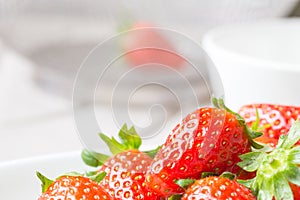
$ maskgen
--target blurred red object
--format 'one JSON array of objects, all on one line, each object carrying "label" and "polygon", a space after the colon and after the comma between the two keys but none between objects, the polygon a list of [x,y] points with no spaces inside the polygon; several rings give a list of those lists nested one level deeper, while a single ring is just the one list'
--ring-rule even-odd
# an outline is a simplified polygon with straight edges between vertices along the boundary
[{"label": "blurred red object", "polygon": [[163,65],[174,68],[182,67],[185,60],[179,55],[174,46],[171,42],[166,36],[162,34],[162,30],[160,28],[156,27],[152,24],[147,22],[138,22],[134,23],[130,30],[133,30],[123,40],[123,46],[126,53],[125,57],[128,62],[135,67],[147,64],[153,63]]}]

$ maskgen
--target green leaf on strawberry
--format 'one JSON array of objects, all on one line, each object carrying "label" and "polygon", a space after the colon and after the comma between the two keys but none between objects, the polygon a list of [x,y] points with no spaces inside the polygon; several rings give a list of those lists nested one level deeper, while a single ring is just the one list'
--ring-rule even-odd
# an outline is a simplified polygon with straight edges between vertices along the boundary
[{"label": "green leaf on strawberry", "polygon": [[181,200],[181,199],[183,195],[173,195],[166,200]]},{"label": "green leaf on strawberry", "polygon": [[137,133],[134,127],[132,127],[129,129],[128,129],[126,124],[124,124],[120,130],[118,135],[122,142],[118,142],[114,137],[108,138],[105,134],[101,133],[99,135],[103,141],[107,144],[110,149],[110,150],[114,155],[122,152],[129,149],[138,149],[141,145],[142,141],[140,137]]},{"label": "green leaf on strawberry", "polygon": [[124,124],[119,133],[119,136],[122,141],[123,141],[124,145],[128,147],[128,148],[137,149],[141,146],[142,142],[142,140],[138,134],[133,126],[129,129],[128,129],[126,124]]},{"label": "green leaf on strawberry", "polygon": [[55,181],[61,179],[59,178],[68,177],[86,177],[97,183],[99,183],[105,178],[106,174],[106,172],[92,171],[88,172],[87,172],[84,174],[76,172],[68,172],[63,174],[59,176],[54,180],[52,180],[48,178],[39,172],[36,172],[37,177],[39,178],[41,182],[42,192],[43,193],[48,190],[49,186],[53,184]]},{"label": "green leaf on strawberry", "polygon": [[[139,149],[142,143],[142,139],[141,138],[137,133],[134,127],[128,128],[126,124],[124,124],[120,130],[118,134],[120,141],[113,137],[109,137],[102,133],[99,134],[100,138],[106,143],[110,150],[113,155],[116,155],[131,149]],[[110,156],[100,153],[86,149],[84,149],[81,154],[82,159],[85,163],[86,164],[90,166],[95,167],[103,165],[111,156]],[[156,149],[144,151],[143,152],[147,154],[152,158],[154,157],[160,148],[160,146],[159,145]]]},{"label": "green leaf on strawberry", "polygon": [[36,172],[37,177],[39,178],[41,182],[42,192],[43,193],[47,190],[50,185],[55,181],[51,180],[45,176],[40,173],[41,172]]},{"label": "green leaf on strawberry", "polygon": [[239,163],[239,166],[245,170],[249,172],[253,172],[256,171],[259,166],[259,162],[260,163],[262,159],[264,159],[266,154],[262,154],[261,152],[252,152],[245,154],[240,156],[240,157],[244,162]]},{"label": "green leaf on strawberry", "polygon": [[175,183],[181,187],[182,188],[186,189],[197,180],[193,179],[178,179],[180,180],[175,180]]},{"label": "green leaf on strawberry", "polygon": [[95,167],[100,166],[107,160],[111,157],[110,156],[103,154],[92,151],[85,149],[83,149],[81,155],[83,161],[89,166]]},{"label": "green leaf on strawberry", "polygon": [[74,176],[70,175],[64,175],[59,177],[54,181],[51,180],[42,175],[41,173],[37,172],[37,176],[41,179],[43,192],[41,196],[37,199],[39,200],[60,199],[105,199],[109,200],[110,198],[108,192],[104,188],[99,185],[100,178],[103,178],[104,173],[99,173],[96,178],[99,182],[97,182],[88,177],[82,176],[78,176],[76,173]]},{"label": "green leaf on strawberry", "polygon": [[150,150],[142,151],[145,153],[150,157],[153,159],[161,147],[162,146],[158,146],[157,148]]},{"label": "green leaf on strawberry", "polygon": [[94,175],[88,176],[89,178],[97,183],[99,183],[104,179],[107,174],[106,172],[96,172]]},{"label": "green leaf on strawberry", "polygon": [[293,200],[294,198],[293,193],[290,186],[291,183],[300,186],[300,169],[299,164],[300,150],[299,146],[294,148],[294,146],[300,139],[300,122],[296,121],[291,128],[286,136],[281,136],[275,149],[269,153],[263,151],[253,152],[247,153],[241,156],[242,162],[238,163],[238,165],[247,171],[257,171],[256,174],[257,174],[255,178],[247,181],[247,184],[251,189],[256,196],[258,200],[272,200],[274,196],[276,200]]}]

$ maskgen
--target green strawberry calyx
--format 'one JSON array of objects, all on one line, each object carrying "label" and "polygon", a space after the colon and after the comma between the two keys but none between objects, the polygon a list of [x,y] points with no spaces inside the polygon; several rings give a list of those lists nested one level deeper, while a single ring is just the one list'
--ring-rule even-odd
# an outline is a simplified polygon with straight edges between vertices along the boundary
[{"label": "green strawberry calyx", "polygon": [[274,150],[268,153],[264,151],[257,151],[244,154],[240,156],[242,161],[237,164],[242,168],[247,171],[252,172],[256,171],[256,177],[252,179],[243,181],[239,179],[239,182],[250,188],[255,195],[256,195],[258,200],[272,200],[274,196],[276,200],[294,200],[293,193],[289,184],[290,183],[300,186],[300,167],[298,166],[300,163],[300,146],[294,146],[300,139],[300,122],[296,121],[291,128],[286,136],[282,135],[280,138],[276,147]]},{"label": "green strawberry calyx", "polygon": [[[109,138],[109,137],[102,133],[99,134],[100,138],[104,141],[109,148],[112,154],[115,155],[131,149],[139,149],[142,143],[142,139],[141,138],[138,134],[133,126],[132,127],[128,129],[126,124],[124,124],[118,133],[119,141],[113,137]],[[102,165],[112,156],[110,156],[100,153],[86,149],[83,149],[81,156],[84,163],[88,165],[93,167],[97,167]],[[144,151],[143,152],[150,156],[152,158],[154,157],[160,148],[160,146],[156,147],[158,148],[152,150]]]},{"label": "green strawberry calyx", "polygon": [[[235,180],[236,176],[236,175],[230,172],[224,172],[220,175],[210,172],[202,172],[201,175],[201,179],[206,178],[212,176],[221,177],[226,178],[231,180]],[[195,183],[196,179],[179,179],[174,181],[175,183],[185,190],[186,190],[192,185]],[[183,195],[184,194],[177,194],[169,197],[168,200],[180,200]]]},{"label": "green strawberry calyx", "polygon": [[[69,172],[62,175],[56,178],[56,180],[57,180],[62,177],[68,177],[72,176],[74,177],[79,176],[83,176],[89,178],[97,183],[101,183],[99,182],[102,181],[106,175],[106,172],[100,172],[97,171],[93,172],[87,172],[84,174],[83,174],[76,172]],[[36,174],[39,179],[40,179],[41,183],[42,193],[46,192],[51,184],[55,181],[48,178],[44,175],[41,173],[37,171]]]},{"label": "green strawberry calyx", "polygon": [[[96,171],[94,172],[87,172],[84,174],[83,174],[76,172],[69,172],[62,175],[56,178],[56,180],[60,179],[62,177],[79,176],[83,176],[88,178],[97,183],[101,183],[99,182],[102,181],[106,175],[106,172],[100,172]],[[36,174],[36,175],[40,180],[41,181],[42,193],[46,192],[50,186],[50,185],[55,181],[48,178],[44,175],[41,173],[37,171]]]},{"label": "green strawberry calyx", "polygon": [[[201,179],[202,179],[212,176],[227,178],[227,179],[234,180],[236,177],[236,175],[230,172],[224,171],[226,172],[224,172],[220,175],[210,172],[202,172],[201,175]],[[186,190],[190,186],[197,180],[195,179],[180,179],[173,181],[182,188]]]},{"label": "green strawberry calyx", "polygon": [[252,147],[256,149],[260,149],[264,147],[264,146],[254,141],[255,138],[262,136],[262,132],[257,131],[248,127],[246,124],[245,119],[237,113],[233,111],[227,107],[225,105],[223,98],[220,98],[218,99],[214,97],[213,96],[212,101],[213,105],[218,108],[223,109],[224,109],[228,112],[233,114],[236,118],[240,125],[243,126],[246,131],[248,138],[249,141]]},{"label": "green strawberry calyx", "polygon": [[36,172],[37,177],[40,179],[41,183],[42,193],[44,193],[54,181],[48,178],[39,172]]}]

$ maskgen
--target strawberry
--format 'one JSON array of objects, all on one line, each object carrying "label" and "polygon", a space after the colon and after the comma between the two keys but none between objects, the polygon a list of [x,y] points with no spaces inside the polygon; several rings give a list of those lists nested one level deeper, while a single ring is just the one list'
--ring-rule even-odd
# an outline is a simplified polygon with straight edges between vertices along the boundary
[{"label": "strawberry", "polygon": [[194,199],[209,200],[227,200],[231,199],[246,200],[256,200],[256,197],[250,192],[252,191],[235,181],[224,177],[218,177],[210,176],[203,179],[198,180],[193,184],[189,187],[181,199],[182,200],[190,200]]},{"label": "strawberry", "polygon": [[276,144],[278,143],[278,139],[267,137],[269,136],[260,136],[262,137],[255,138],[255,141],[259,143],[269,145],[269,147],[274,148],[275,148]]},{"label": "strawberry", "polygon": [[256,173],[254,172],[248,172],[244,170],[241,170],[237,175],[236,173],[237,179],[241,180],[245,180],[254,178],[256,175]]},{"label": "strawberry", "polygon": [[300,119],[300,107],[290,106],[279,105],[267,104],[254,104],[252,105],[246,105],[240,108],[239,113],[245,120],[248,126],[254,125],[257,128],[262,127],[263,136],[258,141],[270,144],[272,146],[277,143],[277,141],[282,134],[286,134],[295,120]]},{"label": "strawberry", "polygon": [[[294,122],[298,119],[300,119],[300,107],[292,106],[281,105],[267,104],[253,104],[251,105],[246,105],[240,108],[239,113],[241,116],[245,118],[247,125],[251,126],[255,129],[262,127],[263,136],[256,138],[255,137],[255,141],[262,144],[268,144],[271,148],[275,148],[281,135],[285,135],[291,127]],[[289,183],[290,186],[294,195],[294,199],[300,199],[300,187],[294,184]],[[300,144],[299,140],[296,145]],[[241,177],[244,179],[246,177]]]},{"label": "strawberry", "polygon": [[268,152],[263,151],[263,150],[251,152],[240,156],[243,161],[237,164],[248,172],[256,172],[256,177],[252,179],[240,182],[251,188],[258,200],[271,200],[275,198],[277,200],[289,200],[300,199],[299,191],[300,187],[300,150],[300,146],[294,146],[300,139],[300,122],[296,121],[290,129],[287,135],[280,136],[278,143],[272,151]]},{"label": "strawberry", "polygon": [[174,46],[169,39],[164,35],[162,30],[156,27],[152,24],[148,22],[136,22],[130,29],[134,31],[128,32],[123,40],[123,47],[126,52],[125,57],[129,63],[134,66],[138,66],[152,63],[169,66],[169,67],[178,68],[182,66],[185,62],[183,58],[179,55],[178,55],[176,50]]},{"label": "strawberry", "polygon": [[300,198],[300,186],[295,184],[289,183],[290,186],[294,197],[294,200],[299,200]]},{"label": "strawberry", "polygon": [[85,163],[93,167],[101,166],[98,171],[108,173],[104,179],[100,184],[110,195],[114,200],[133,199],[142,200],[152,200],[159,199],[159,197],[147,188],[145,182],[145,176],[152,161],[152,157],[156,150],[152,151],[142,152],[138,150],[141,144],[141,139],[138,135],[133,127],[128,130],[126,125],[124,125],[119,132],[119,136],[122,142],[123,143],[118,142],[114,137],[110,138],[101,133],[100,136],[109,147],[114,156],[111,157],[85,149],[82,153],[82,157]]},{"label": "strawberry", "polygon": [[257,137],[256,133],[252,132],[246,127],[244,122],[241,117],[224,106],[223,100],[215,101],[219,108],[201,108],[189,114],[183,119],[181,124],[176,126],[163,145],[155,157],[151,166],[151,170],[148,172],[146,181],[149,187],[158,194],[165,197],[169,197],[170,195],[184,193],[183,189],[174,183],[174,180],[187,178],[196,179],[200,178],[201,172],[212,172],[218,174],[227,171],[236,173],[241,169],[236,165],[240,160],[239,155],[249,152],[251,144],[258,147],[251,138]]},{"label": "strawberry", "polygon": [[129,150],[118,154],[111,158],[107,161],[101,166],[100,171],[104,171],[108,174],[100,184],[104,189],[105,187],[112,197],[116,200],[131,199],[148,200],[152,200],[159,199],[156,195],[151,192],[146,188],[145,179],[145,175],[152,160],[148,155],[144,153],[137,150]]},{"label": "strawberry", "polygon": [[[126,124],[124,124],[121,128],[118,134],[119,139],[120,138],[121,142],[120,142],[116,139],[113,137],[109,138],[109,137],[102,133],[99,134],[100,138],[106,143],[110,150],[113,155],[116,155],[123,152],[130,150],[138,150],[140,147],[142,143],[142,139],[140,137],[137,133],[134,127],[132,127],[128,129]],[[110,159],[111,156],[106,155],[101,153],[96,153],[98,152],[87,150],[89,149],[84,149],[81,155],[82,159],[85,163],[86,164],[92,167],[97,167],[103,165],[106,161]],[[146,151],[142,151],[151,157],[152,159],[160,147],[155,148],[157,149]]]},{"label": "strawberry", "polygon": [[38,177],[42,180],[43,184],[43,194],[37,200],[68,200],[72,199],[77,200],[81,199],[92,200],[108,200],[112,199],[102,186],[98,185],[98,183],[94,181],[89,178],[81,176],[65,176],[59,177],[56,181],[52,181],[48,179],[39,173],[37,173]]}]

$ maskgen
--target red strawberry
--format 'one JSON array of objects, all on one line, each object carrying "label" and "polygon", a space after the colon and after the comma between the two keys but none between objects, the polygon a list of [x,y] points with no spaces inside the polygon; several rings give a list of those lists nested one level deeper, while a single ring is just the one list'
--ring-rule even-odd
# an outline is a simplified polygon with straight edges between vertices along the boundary
[{"label": "red strawberry", "polygon": [[300,200],[300,186],[299,186],[295,184],[289,183],[290,186],[293,193],[294,199],[295,200]]},{"label": "red strawberry", "polygon": [[102,187],[98,185],[98,183],[86,177],[80,176],[63,176],[59,178],[53,182],[39,174],[38,175],[42,181],[47,183],[44,188],[44,193],[37,200],[68,200],[72,199],[77,200],[81,199],[92,200],[110,200],[109,194]]},{"label": "red strawberry", "polygon": [[[271,145],[269,146],[275,148],[278,142],[280,135],[285,135],[291,127],[294,122],[298,119],[300,119],[300,107],[292,106],[279,105],[267,104],[255,104],[251,105],[245,105],[240,109],[239,114],[245,118],[246,123],[250,126],[262,127],[263,136],[257,138],[254,140],[260,143]],[[294,199],[300,199],[300,187],[294,184],[290,183],[290,185],[294,195]],[[300,144],[299,140],[296,145]]]},{"label": "red strawberry", "polygon": [[104,189],[105,187],[112,197],[116,200],[132,199],[143,200],[153,200],[160,199],[156,196],[146,188],[145,179],[145,175],[152,160],[148,155],[144,153],[137,150],[128,150],[128,151],[120,153],[111,158],[107,161],[101,166],[100,171],[104,171],[108,174],[100,184]]},{"label": "red strawberry", "polygon": [[[263,137],[267,137],[263,141],[267,142],[267,138],[271,138],[269,142],[274,145],[273,137],[277,141],[282,134],[286,134],[295,120],[300,119],[300,107],[290,106],[279,105],[265,104],[254,104],[252,105],[246,105],[241,108],[239,112],[240,115],[245,118],[246,123],[250,126],[256,123],[258,114],[258,126],[263,128]],[[257,108],[257,114],[255,113]]]},{"label": "red strawberry", "polygon": [[206,178],[198,180],[193,184],[189,187],[181,199],[182,200],[191,200],[195,199],[208,200],[227,200],[231,199],[231,200],[235,199],[242,200],[256,200],[256,197],[252,194],[250,190],[244,186],[233,180],[228,179],[223,177],[215,177],[211,176]]},{"label": "red strawberry", "polygon": [[237,179],[241,180],[245,180],[254,178],[256,175],[256,173],[254,172],[248,172],[244,170],[241,170],[237,175],[236,173]]},{"label": "red strawberry", "polygon": [[240,161],[239,155],[250,151],[250,143],[253,142],[249,135],[249,129],[245,127],[244,121],[236,114],[225,107],[222,100],[219,100],[219,106],[225,109],[213,108],[201,108],[188,115],[173,131],[168,137],[167,140],[156,155],[152,164],[151,169],[147,176],[147,183],[151,189],[160,195],[167,197],[173,194],[183,193],[182,188],[175,184],[173,180],[180,179],[184,179],[189,178],[196,179],[200,178],[201,172],[212,172],[218,174],[227,171],[236,173],[241,169],[235,165]]},{"label": "red strawberry", "polygon": [[260,143],[269,145],[271,148],[275,148],[276,144],[277,146],[278,140],[278,139],[267,137],[269,136],[260,136],[262,137],[255,138],[255,142],[256,141]]},{"label": "red strawberry", "polygon": [[146,187],[145,180],[145,176],[152,161],[151,156],[158,150],[143,152],[138,150],[141,144],[141,139],[138,135],[133,127],[128,130],[125,124],[119,132],[119,136],[122,142],[123,143],[118,142],[114,137],[110,138],[101,133],[100,136],[109,147],[114,156],[110,158],[110,157],[102,154],[87,150],[82,151],[82,157],[85,163],[91,166],[101,166],[99,170],[108,173],[104,179],[100,184],[110,195],[115,200],[131,199],[144,200],[151,200],[160,199],[155,194]]},{"label": "red strawberry", "polygon": [[178,54],[175,48],[169,39],[163,33],[160,29],[156,27],[152,24],[147,22],[137,22],[132,26],[132,30],[136,30],[128,33],[123,41],[123,45],[126,52],[125,57],[132,65],[136,66],[153,63],[158,64],[164,65],[175,68],[181,67],[184,63],[184,59]]},{"label": "red strawberry", "polygon": [[271,152],[266,152],[262,150],[248,153],[240,156],[243,161],[237,164],[248,172],[256,172],[256,177],[246,181],[244,183],[249,186],[256,196],[258,200],[270,200],[274,199],[279,200],[300,200],[300,161],[299,157],[300,153],[300,147],[295,145],[300,139],[300,122],[296,121],[291,128],[286,136],[281,135],[276,146]]}]

